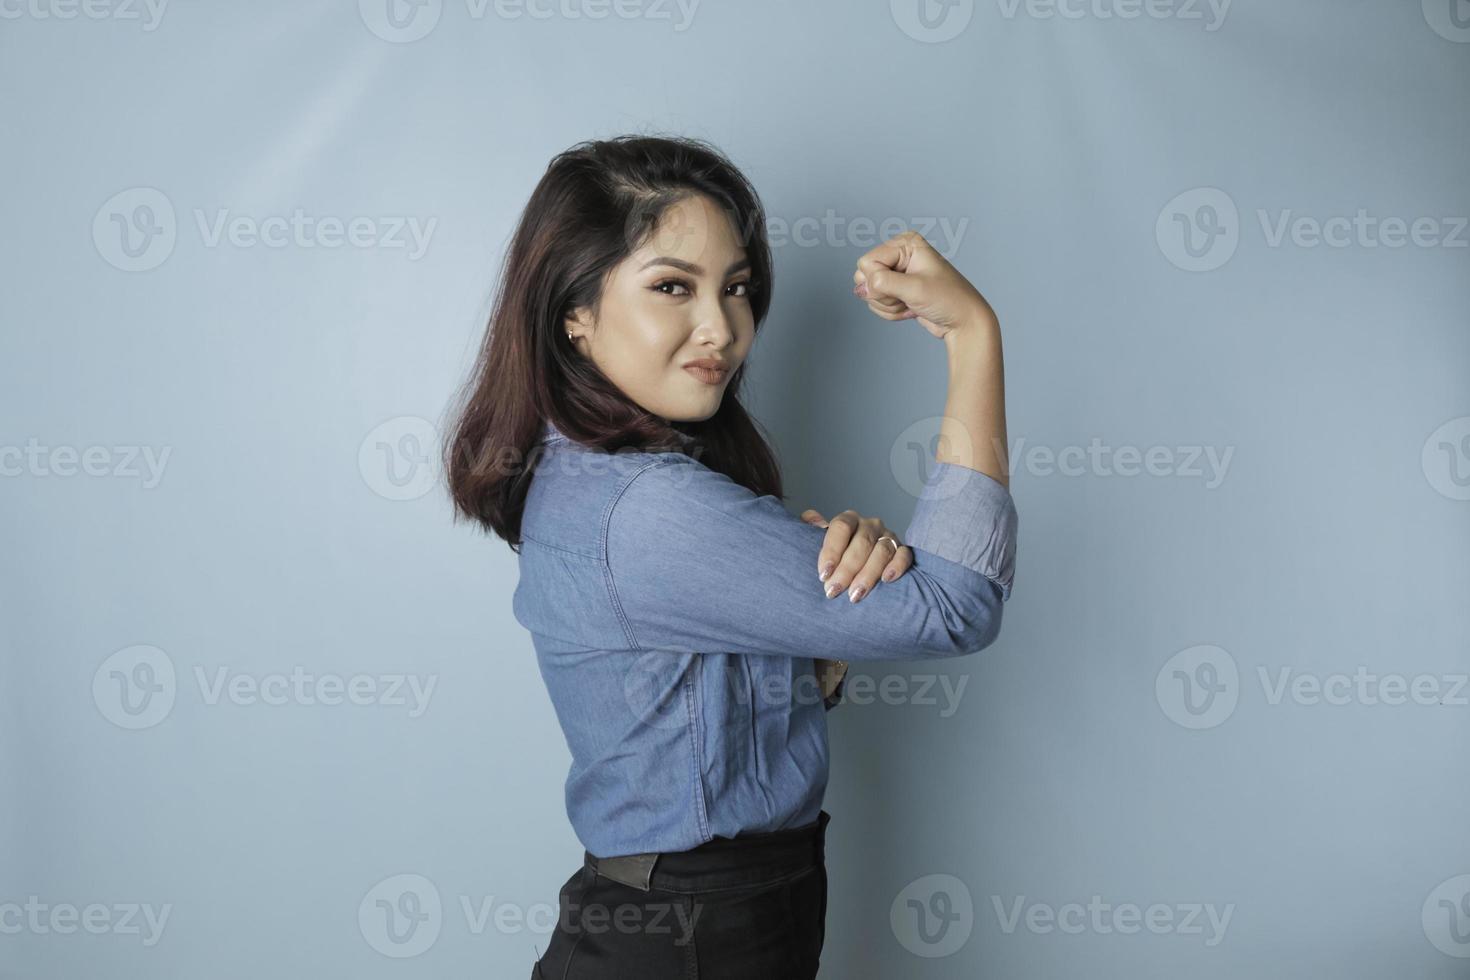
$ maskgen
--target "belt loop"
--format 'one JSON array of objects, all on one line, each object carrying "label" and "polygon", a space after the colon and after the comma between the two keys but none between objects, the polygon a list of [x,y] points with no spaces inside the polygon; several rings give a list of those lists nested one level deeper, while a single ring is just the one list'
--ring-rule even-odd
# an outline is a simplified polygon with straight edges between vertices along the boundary
[{"label": "belt loop", "polygon": [[590,885],[594,882],[596,875],[596,859],[590,852],[584,851],[584,863],[582,869],[582,877],[581,884],[584,888]]},{"label": "belt loop", "polygon": [[653,852],[643,854],[620,856],[604,859],[593,859],[592,865],[594,872],[615,881],[646,892],[651,890],[651,875],[660,853]]}]

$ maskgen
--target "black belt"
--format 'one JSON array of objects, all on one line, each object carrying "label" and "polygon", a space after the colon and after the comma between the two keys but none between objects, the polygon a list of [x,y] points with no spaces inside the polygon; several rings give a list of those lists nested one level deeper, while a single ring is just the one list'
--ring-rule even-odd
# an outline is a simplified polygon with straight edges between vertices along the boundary
[{"label": "black belt", "polygon": [[823,809],[817,820],[802,827],[770,832],[742,833],[733,838],[716,837],[687,851],[653,852],[600,858],[584,851],[584,866],[593,873],[645,892],[651,890],[656,866],[670,878],[686,875],[695,876],[719,873],[718,867],[748,864],[776,863],[797,866],[823,860],[825,831],[831,816]]}]

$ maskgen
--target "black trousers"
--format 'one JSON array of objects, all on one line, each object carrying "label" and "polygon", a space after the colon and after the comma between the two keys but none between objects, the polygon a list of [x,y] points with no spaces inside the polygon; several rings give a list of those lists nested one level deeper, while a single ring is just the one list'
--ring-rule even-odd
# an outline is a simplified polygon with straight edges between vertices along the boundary
[{"label": "black trousers", "polygon": [[596,858],[584,851],[584,864],[560,889],[558,922],[531,980],[811,980],[816,977],[825,934],[827,887],[823,842],[830,815],[823,809],[817,821],[800,828],[711,840],[690,850],[660,854],[648,879],[649,890],[613,880],[595,871]]}]

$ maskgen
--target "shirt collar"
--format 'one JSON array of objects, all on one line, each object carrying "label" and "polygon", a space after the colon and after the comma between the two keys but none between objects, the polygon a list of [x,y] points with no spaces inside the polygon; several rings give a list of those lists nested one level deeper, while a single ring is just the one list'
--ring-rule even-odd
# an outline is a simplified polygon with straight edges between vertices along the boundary
[{"label": "shirt collar", "polygon": [[[550,421],[546,420],[543,424],[541,442],[552,444],[572,441],[563,433]],[[682,447],[687,448],[697,442],[697,438],[674,428],[673,430]]]}]

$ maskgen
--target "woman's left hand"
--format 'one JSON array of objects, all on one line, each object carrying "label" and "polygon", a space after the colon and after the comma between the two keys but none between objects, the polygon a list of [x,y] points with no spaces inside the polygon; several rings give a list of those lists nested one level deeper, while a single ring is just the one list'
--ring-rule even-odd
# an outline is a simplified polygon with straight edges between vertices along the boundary
[{"label": "woman's left hand", "polygon": [[[898,542],[897,535],[887,529],[879,518],[863,518],[852,510],[844,511],[829,521],[813,508],[802,513],[802,519],[811,525],[829,529],[818,559],[819,580],[827,583],[826,592],[829,599],[850,585],[850,601],[860,601],[878,581],[891,582],[906,572],[912,564],[912,551]],[[833,698],[844,679],[847,668],[846,661],[813,658],[825,706],[829,709],[835,705]]]},{"label": "woman's left hand", "polygon": [[818,556],[818,579],[826,584],[825,593],[830,599],[846,589],[850,602],[859,602],[880,581],[891,582],[906,572],[913,562],[912,550],[899,543],[896,533],[888,529],[879,517],[865,518],[852,510],[843,511],[829,521],[814,509],[807,509],[801,516],[802,521],[829,530]]}]

